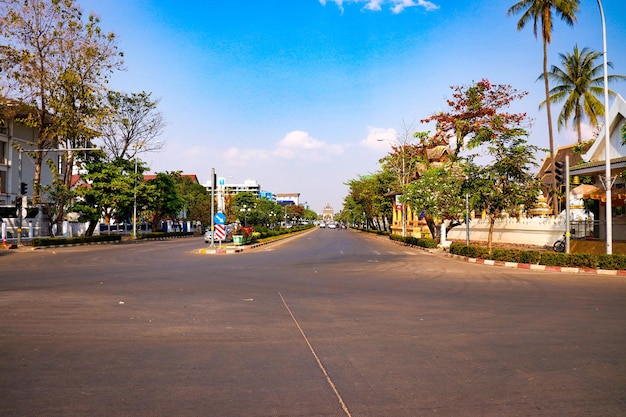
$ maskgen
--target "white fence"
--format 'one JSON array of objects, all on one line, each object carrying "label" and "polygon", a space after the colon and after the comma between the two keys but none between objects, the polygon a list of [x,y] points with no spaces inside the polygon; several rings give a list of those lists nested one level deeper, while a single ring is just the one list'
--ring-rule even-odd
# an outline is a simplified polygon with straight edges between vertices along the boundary
[{"label": "white fence", "polygon": [[[560,216],[555,218],[551,217],[511,218],[497,219],[494,225],[493,236],[493,241],[497,242],[551,247],[555,241],[559,239],[565,231],[565,223]],[[490,223],[488,219],[471,219],[469,226],[469,236],[471,241],[487,241],[489,232]],[[447,240],[458,240],[462,241],[466,240],[466,226],[463,224],[450,230],[447,234]]]}]

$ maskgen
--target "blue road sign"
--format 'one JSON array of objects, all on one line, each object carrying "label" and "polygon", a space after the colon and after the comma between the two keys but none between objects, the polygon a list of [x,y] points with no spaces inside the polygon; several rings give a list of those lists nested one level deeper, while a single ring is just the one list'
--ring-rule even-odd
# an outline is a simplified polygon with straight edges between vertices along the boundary
[{"label": "blue road sign", "polygon": [[226,218],[225,214],[221,212],[219,212],[214,215],[214,220],[215,224],[222,225],[220,224],[225,224]]}]

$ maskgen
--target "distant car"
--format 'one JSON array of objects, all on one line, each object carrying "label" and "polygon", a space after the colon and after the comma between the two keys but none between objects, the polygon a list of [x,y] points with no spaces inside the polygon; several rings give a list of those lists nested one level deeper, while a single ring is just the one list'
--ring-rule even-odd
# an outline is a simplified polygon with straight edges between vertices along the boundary
[{"label": "distant car", "polygon": [[[212,238],[214,234],[212,233],[214,232],[209,229],[207,229],[204,235],[204,239],[205,243],[210,243]],[[216,242],[219,240],[216,238],[212,241]]]},{"label": "distant car", "polygon": [[338,226],[334,223],[330,223],[327,225],[328,229],[336,229],[337,227]]},{"label": "distant car", "polygon": [[319,224],[320,229],[321,228],[325,228],[326,226],[326,224],[322,222],[322,223]]}]

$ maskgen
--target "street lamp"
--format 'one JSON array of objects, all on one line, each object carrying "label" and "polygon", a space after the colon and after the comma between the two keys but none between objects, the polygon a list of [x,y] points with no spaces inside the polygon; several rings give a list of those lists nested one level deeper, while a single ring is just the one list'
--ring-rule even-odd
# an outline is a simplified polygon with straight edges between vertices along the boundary
[{"label": "street lamp", "polygon": [[250,212],[251,210],[249,207],[248,209],[246,204],[244,204],[242,209],[239,210],[244,213],[244,227],[247,227],[247,212]]},{"label": "street lamp", "polygon": [[271,210],[269,214],[270,224],[270,229],[273,230],[275,229],[276,215],[277,214],[272,211]]},{"label": "street lamp", "polygon": [[133,239],[137,239],[137,187],[138,165],[138,160],[137,153],[138,149],[143,148],[144,142],[140,144],[135,144],[134,148],[135,148],[134,174],[134,191],[133,214]]},{"label": "street lamp", "polygon": [[[376,139],[380,142],[388,141],[392,141],[398,144],[401,148],[402,167],[401,168],[401,190],[404,194],[405,182],[405,148],[406,142],[401,142],[396,139],[392,140],[386,139]],[[401,213],[402,237],[406,237],[406,215],[405,204],[401,201]]]},{"label": "street lamp", "polygon": [[612,254],[612,200],[611,189],[613,180],[611,174],[610,142],[609,131],[609,113],[608,78],[608,61],[607,52],[606,29],[605,18],[603,8],[600,0],[597,0],[601,16],[602,25],[603,47],[604,90],[604,106],[605,110],[604,121],[605,159],[605,178],[604,183],[606,194],[606,254]]}]

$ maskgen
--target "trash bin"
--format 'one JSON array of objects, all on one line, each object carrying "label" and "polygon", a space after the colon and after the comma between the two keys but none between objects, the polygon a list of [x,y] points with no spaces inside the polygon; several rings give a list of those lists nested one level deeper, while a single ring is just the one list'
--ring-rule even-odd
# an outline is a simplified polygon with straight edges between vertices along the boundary
[{"label": "trash bin", "polygon": [[243,243],[243,236],[241,235],[233,235],[233,244],[238,245],[242,245]]}]

